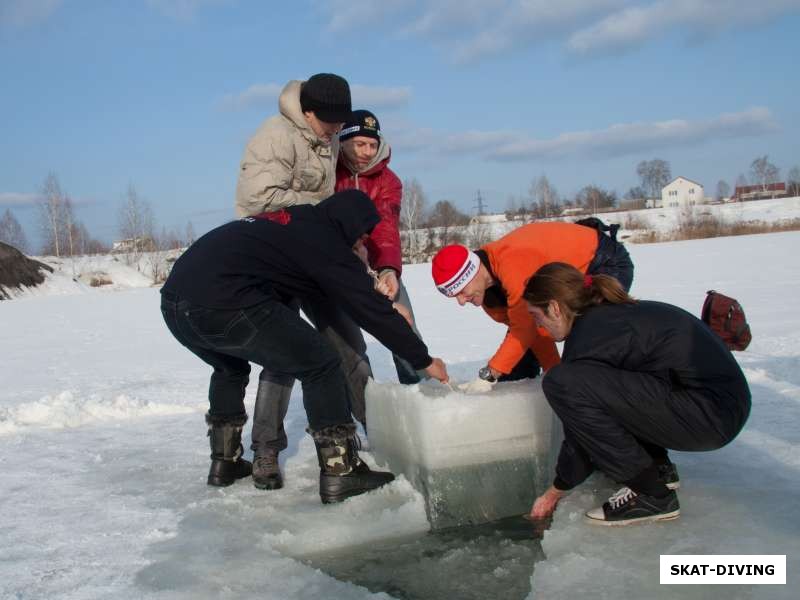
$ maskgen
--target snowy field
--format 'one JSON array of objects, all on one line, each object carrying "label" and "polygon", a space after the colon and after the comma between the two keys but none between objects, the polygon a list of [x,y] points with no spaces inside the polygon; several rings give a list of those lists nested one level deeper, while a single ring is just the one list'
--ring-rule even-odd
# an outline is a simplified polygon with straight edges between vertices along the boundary
[{"label": "snowy field", "polygon": [[[607,223],[616,223],[622,225],[618,235],[621,240],[634,239],[639,235],[654,232],[657,236],[667,236],[688,220],[709,217],[717,219],[722,223],[729,224],[742,222],[753,223],[783,224],[800,219],[800,197],[717,204],[706,204],[683,208],[671,207],[608,212],[596,215]],[[499,222],[491,224],[491,232],[494,237],[498,237],[519,225],[519,222]],[[584,216],[556,217],[556,220],[574,221]],[[630,223],[636,223],[636,229],[626,228]],[[663,237],[657,239],[670,239]]]},{"label": "snowy field", "polygon": [[[287,487],[273,493],[256,490],[247,479],[225,489],[207,488],[208,448],[203,417],[209,370],[170,337],[160,318],[157,288],[95,289],[54,278],[38,292],[0,303],[3,358],[0,374],[0,463],[4,487],[0,499],[0,599],[84,599],[118,598],[177,599],[446,598],[572,599],[581,598],[796,598],[800,563],[800,317],[798,313],[800,232],[629,246],[636,265],[633,295],[672,302],[698,315],[707,289],[715,288],[741,300],[755,336],[749,350],[737,354],[753,391],[753,413],[743,433],[728,447],[712,453],[674,455],[681,472],[681,518],[675,522],[610,530],[584,524],[580,516],[616,490],[610,481],[594,477],[562,502],[543,540],[503,525],[428,536],[423,498],[403,478],[376,492],[333,506],[321,506],[317,493],[317,464],[296,385],[287,424],[291,446],[282,456]],[[460,308],[437,293],[430,282],[429,265],[413,265],[404,272],[420,328],[433,354],[445,358],[454,381],[470,381],[496,347],[504,332],[474,307]],[[659,586],[660,554],[787,554],[787,586]],[[389,354],[370,339],[369,349],[377,381],[396,381]],[[251,412],[255,385],[251,384],[247,401]]]}]

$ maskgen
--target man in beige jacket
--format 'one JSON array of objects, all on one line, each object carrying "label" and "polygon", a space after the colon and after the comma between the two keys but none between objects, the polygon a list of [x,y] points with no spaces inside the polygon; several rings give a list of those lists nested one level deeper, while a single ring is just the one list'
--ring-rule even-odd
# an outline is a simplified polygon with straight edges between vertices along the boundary
[{"label": "man in beige jacket", "polygon": [[[311,77],[306,81],[289,81],[279,96],[279,114],[267,119],[248,142],[241,161],[236,194],[236,212],[241,218],[298,204],[316,204],[334,193],[336,160],[338,152],[338,132],[351,115],[351,102],[348,82],[337,75],[322,73]],[[254,485],[261,489],[277,489],[283,486],[277,454],[288,446],[283,424],[294,382],[293,377],[261,370],[254,412],[251,447],[254,452],[253,473]],[[361,329],[337,307],[324,299],[319,302],[303,302],[303,310],[319,330],[337,348],[348,383],[351,398],[358,396],[361,406],[367,380],[372,374]]]},{"label": "man in beige jacket", "polygon": [[315,204],[334,193],[336,156],[338,152],[338,132],[351,113],[350,91],[346,80],[333,74],[316,74],[306,82],[290,81],[279,96],[279,114],[266,120],[249,141],[241,161],[236,194],[236,211],[239,218],[298,204]]}]

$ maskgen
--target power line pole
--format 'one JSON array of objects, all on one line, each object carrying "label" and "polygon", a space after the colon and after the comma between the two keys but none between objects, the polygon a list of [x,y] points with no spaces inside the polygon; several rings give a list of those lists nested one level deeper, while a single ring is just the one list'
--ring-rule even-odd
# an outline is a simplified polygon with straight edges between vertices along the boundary
[{"label": "power line pole", "polygon": [[485,214],[485,206],[480,190],[477,191],[476,206],[473,208],[477,208],[477,213],[480,217]]}]

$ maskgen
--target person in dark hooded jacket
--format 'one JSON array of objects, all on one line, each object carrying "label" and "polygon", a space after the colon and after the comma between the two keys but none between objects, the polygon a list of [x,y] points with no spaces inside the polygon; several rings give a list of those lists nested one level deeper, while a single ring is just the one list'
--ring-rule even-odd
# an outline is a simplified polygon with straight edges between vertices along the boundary
[{"label": "person in dark hooded jacket", "polygon": [[209,390],[210,407],[206,417],[212,451],[208,484],[223,486],[250,475],[252,465],[242,458],[241,431],[247,419],[243,400],[252,362],[302,381],[304,405],[320,463],[320,495],[323,502],[336,502],[390,482],[392,474],[371,471],[358,457],[355,426],[350,415],[350,392],[336,351],[328,341],[285,303],[293,298],[327,297],[388,348],[438,380],[448,381],[444,362],[430,357],[425,345],[387,299],[374,290],[374,283],[356,252],[380,219],[372,203],[364,193],[353,190],[336,194],[316,205],[300,205],[227,223],[203,235],[176,262],[162,290],[161,312],[171,333],[183,345],[213,368]]}]

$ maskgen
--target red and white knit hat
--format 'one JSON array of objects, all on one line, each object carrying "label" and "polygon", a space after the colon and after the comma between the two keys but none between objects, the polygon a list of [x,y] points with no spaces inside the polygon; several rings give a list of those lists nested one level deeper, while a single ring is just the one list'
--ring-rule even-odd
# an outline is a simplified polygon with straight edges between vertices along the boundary
[{"label": "red and white knit hat", "polygon": [[456,296],[467,285],[471,282],[478,273],[480,265],[480,260],[478,256],[463,245],[448,245],[437,252],[432,261],[432,275],[437,289],[443,294],[448,297]]}]

